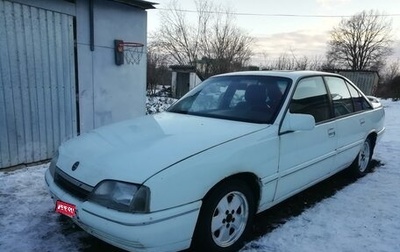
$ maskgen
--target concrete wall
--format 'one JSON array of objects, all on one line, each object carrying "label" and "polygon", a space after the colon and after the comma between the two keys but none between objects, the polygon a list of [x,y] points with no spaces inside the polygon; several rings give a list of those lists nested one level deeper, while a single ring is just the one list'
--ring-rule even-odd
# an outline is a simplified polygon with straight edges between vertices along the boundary
[{"label": "concrete wall", "polygon": [[88,23],[89,17],[89,1],[77,1],[77,43],[79,96],[80,108],[80,131],[84,132],[103,125],[145,114],[146,70],[146,54],[143,54],[139,65],[130,65],[126,64],[119,66],[115,65],[114,56],[114,39],[118,39],[146,44],[147,22],[147,15],[146,11],[125,5],[103,0],[94,0],[94,51],[90,51],[90,32]]}]

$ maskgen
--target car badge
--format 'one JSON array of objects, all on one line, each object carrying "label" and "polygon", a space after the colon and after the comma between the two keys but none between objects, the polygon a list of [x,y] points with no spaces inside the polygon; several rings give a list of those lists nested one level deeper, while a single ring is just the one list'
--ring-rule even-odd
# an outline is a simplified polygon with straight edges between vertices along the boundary
[{"label": "car badge", "polygon": [[75,171],[78,167],[79,165],[79,161],[78,161],[73,164],[71,169],[73,170],[71,171]]}]

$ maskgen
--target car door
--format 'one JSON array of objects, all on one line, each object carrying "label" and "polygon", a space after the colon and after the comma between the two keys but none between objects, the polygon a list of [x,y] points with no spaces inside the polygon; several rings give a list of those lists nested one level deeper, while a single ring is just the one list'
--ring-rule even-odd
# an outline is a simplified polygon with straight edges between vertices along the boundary
[{"label": "car door", "polygon": [[286,198],[307,187],[313,183],[327,176],[331,171],[333,164],[335,154],[336,140],[336,134],[335,123],[332,119],[331,107],[329,97],[322,76],[314,76],[300,80],[290,102],[288,113],[309,114],[314,117],[316,124],[312,130],[306,130],[290,132],[280,132],[279,178],[275,198],[275,200],[280,200]]},{"label": "car door", "polygon": [[342,169],[350,165],[360,150],[363,142],[368,130],[366,126],[367,122],[365,116],[366,114],[361,111],[371,109],[370,105],[365,101],[362,100],[366,99],[352,86],[343,79],[339,77],[331,76],[324,77],[327,84],[333,104],[334,113],[336,120],[337,150],[337,155],[335,159],[335,164],[338,169]]}]

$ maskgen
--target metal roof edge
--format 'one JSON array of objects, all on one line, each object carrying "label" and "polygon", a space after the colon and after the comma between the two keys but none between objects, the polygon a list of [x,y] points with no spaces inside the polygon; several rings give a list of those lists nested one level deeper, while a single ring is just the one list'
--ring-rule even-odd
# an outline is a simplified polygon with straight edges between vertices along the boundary
[{"label": "metal roof edge", "polygon": [[150,2],[141,0],[108,0],[111,1],[116,2],[131,6],[146,10],[147,9],[155,9],[155,6],[153,6],[159,3]]}]

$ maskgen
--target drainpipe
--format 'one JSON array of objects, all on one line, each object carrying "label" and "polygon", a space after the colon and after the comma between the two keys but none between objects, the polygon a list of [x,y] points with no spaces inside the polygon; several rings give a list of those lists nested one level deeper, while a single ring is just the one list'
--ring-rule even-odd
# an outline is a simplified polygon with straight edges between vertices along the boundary
[{"label": "drainpipe", "polygon": [[93,5],[94,0],[89,0],[89,17],[90,35],[90,50],[93,51],[94,51],[94,17],[93,13],[94,7],[94,3]]}]

